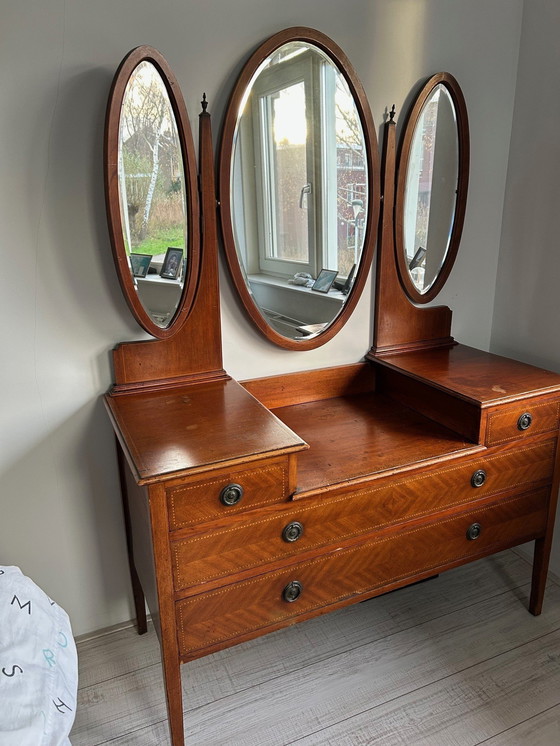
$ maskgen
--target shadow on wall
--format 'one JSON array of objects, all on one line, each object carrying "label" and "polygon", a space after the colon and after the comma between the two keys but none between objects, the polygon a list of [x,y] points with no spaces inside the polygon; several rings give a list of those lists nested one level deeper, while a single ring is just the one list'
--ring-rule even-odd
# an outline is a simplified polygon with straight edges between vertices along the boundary
[{"label": "shadow on wall", "polygon": [[124,301],[115,271],[108,232],[104,198],[103,163],[103,145],[105,112],[110,88],[115,70],[98,69],[75,72],[59,87],[49,142],[49,164],[44,205],[44,240],[40,260],[40,272],[45,273],[45,287],[48,291],[47,302],[53,306],[53,314],[64,319],[71,317],[78,326],[82,323],[103,339],[111,338],[113,332],[128,324],[131,336],[138,335],[138,329]]},{"label": "shadow on wall", "polygon": [[2,514],[9,517],[0,528],[0,564],[16,564],[67,611],[71,618],[75,634],[82,634],[133,616],[116,456],[114,437],[102,400],[97,400],[82,407],[13,460],[1,474]]}]

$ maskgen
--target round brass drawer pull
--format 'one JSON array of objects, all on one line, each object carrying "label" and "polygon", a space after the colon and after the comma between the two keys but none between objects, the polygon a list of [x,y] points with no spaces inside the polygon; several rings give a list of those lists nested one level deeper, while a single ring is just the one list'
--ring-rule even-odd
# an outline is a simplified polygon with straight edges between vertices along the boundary
[{"label": "round brass drawer pull", "polygon": [[301,594],[303,590],[302,584],[299,581],[295,580],[287,584],[284,589],[282,595],[285,602],[291,603],[297,600]]},{"label": "round brass drawer pull", "polygon": [[474,540],[478,539],[481,533],[482,529],[481,525],[478,523],[474,523],[467,529],[466,536],[468,540]]},{"label": "round brass drawer pull", "polygon": [[487,475],[484,469],[479,469],[472,474],[471,481],[471,486],[474,488],[478,488],[484,485],[486,481]]},{"label": "round brass drawer pull", "polygon": [[238,484],[232,483],[223,488],[220,493],[220,500],[223,505],[228,506],[232,506],[238,504],[242,498],[244,493],[243,487]]},{"label": "round brass drawer pull", "polygon": [[303,524],[297,521],[294,521],[285,526],[282,533],[282,537],[285,542],[291,543],[296,541],[301,538],[304,532],[304,528]]},{"label": "round brass drawer pull", "polygon": [[527,430],[531,426],[532,422],[532,416],[530,413],[526,412],[519,417],[517,424],[518,429],[521,431]]}]

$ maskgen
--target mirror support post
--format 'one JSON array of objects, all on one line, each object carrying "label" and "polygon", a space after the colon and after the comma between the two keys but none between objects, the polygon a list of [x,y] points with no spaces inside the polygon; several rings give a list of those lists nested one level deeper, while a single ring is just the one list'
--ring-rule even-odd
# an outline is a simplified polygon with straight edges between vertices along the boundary
[{"label": "mirror support post", "polygon": [[382,158],[382,183],[383,191],[377,266],[376,291],[374,311],[374,343],[366,358],[373,359],[375,355],[386,355],[422,349],[453,346],[455,342],[451,336],[451,311],[447,306],[429,307],[419,307],[412,304],[403,291],[397,272],[393,223],[395,199],[396,145],[396,127],[393,108],[389,119],[385,124]]}]

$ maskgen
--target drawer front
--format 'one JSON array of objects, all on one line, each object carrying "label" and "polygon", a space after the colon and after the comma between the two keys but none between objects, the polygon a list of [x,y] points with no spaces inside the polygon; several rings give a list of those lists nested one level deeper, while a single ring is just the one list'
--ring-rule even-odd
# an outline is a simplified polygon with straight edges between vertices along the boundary
[{"label": "drawer front", "polygon": [[[393,523],[422,516],[444,508],[455,506],[507,489],[526,490],[531,483],[552,479],[555,443],[551,441],[517,449],[513,452],[469,460],[461,466],[449,466],[421,476],[393,479],[385,482],[385,486],[372,487],[349,496],[324,496],[319,499],[297,501],[249,516],[227,527],[209,528],[207,532],[172,542],[174,582],[176,590],[220,578],[312,549],[341,541]],[[479,488],[472,485],[473,479],[482,471],[486,475]]]},{"label": "drawer front", "polygon": [[[185,599],[177,603],[177,616],[180,652],[184,658],[194,658],[204,649],[235,644],[237,638],[247,639],[272,625],[282,626],[302,615],[310,615],[324,607],[427,572],[435,571],[542,535],[545,529],[548,490],[542,489],[520,497],[512,498],[478,511],[468,511],[453,518],[365,543],[232,585],[215,591]],[[474,538],[466,538],[469,531]]]},{"label": "drawer front", "polygon": [[538,399],[530,399],[519,402],[514,405],[497,409],[488,416],[487,445],[496,445],[520,438],[527,437],[544,432],[557,430],[559,426],[560,403],[556,401],[543,402]]},{"label": "drawer front", "polygon": [[254,463],[251,468],[233,469],[221,471],[214,471],[201,478],[183,483],[167,490],[169,520],[171,531],[269,504],[283,501],[288,497],[289,487],[288,458],[283,458]]}]

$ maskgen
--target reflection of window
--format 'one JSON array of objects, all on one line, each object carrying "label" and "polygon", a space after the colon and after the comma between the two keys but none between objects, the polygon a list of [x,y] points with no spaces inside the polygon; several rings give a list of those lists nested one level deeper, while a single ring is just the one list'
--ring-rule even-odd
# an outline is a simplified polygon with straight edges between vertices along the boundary
[{"label": "reflection of window", "polygon": [[[235,164],[238,171],[233,182],[244,182],[244,232],[247,251],[247,267],[253,271],[289,276],[297,272],[308,272],[315,276],[323,266],[337,270],[343,278],[355,262],[363,241],[363,217],[367,210],[367,192],[363,135],[355,107],[345,81],[332,64],[314,51],[305,50],[288,58],[271,64],[259,73],[252,89],[251,121],[241,124]],[[250,208],[245,200],[249,190],[247,185],[253,176],[257,208],[255,217],[249,216]],[[246,141],[248,129],[252,131],[253,151],[249,157]],[[353,204],[358,199],[363,204],[357,218]],[[256,226],[256,233],[251,227],[251,218]]]}]

